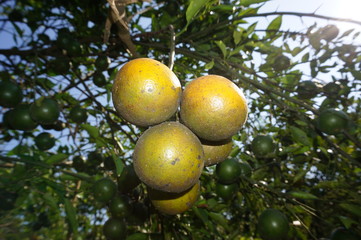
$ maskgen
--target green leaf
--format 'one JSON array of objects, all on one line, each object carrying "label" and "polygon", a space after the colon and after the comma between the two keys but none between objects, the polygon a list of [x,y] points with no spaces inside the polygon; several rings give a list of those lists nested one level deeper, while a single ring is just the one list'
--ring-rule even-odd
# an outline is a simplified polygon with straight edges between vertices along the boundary
[{"label": "green leaf", "polygon": [[234,31],[233,32],[233,37],[235,45],[237,45],[240,41],[242,36],[242,32],[236,30]]},{"label": "green leaf", "polygon": [[45,161],[47,164],[56,164],[63,161],[64,160],[68,158],[68,155],[63,153],[59,153],[54,155],[53,155],[47,158]]},{"label": "green leaf", "polygon": [[205,69],[208,69],[206,70],[211,69],[212,69],[214,65],[214,61],[212,60],[213,61],[209,62],[205,65]]},{"label": "green leaf", "polygon": [[241,0],[240,5],[245,6],[243,7],[247,7],[253,4],[256,4],[268,1],[269,0]]},{"label": "green leaf", "polygon": [[276,32],[280,29],[282,22],[282,16],[279,16],[277,17],[271,22],[267,28],[267,32],[266,37],[270,37],[274,36]]},{"label": "green leaf", "polygon": [[343,216],[339,216],[340,221],[341,221],[346,228],[349,229],[353,224],[356,225],[359,223],[347,217]]},{"label": "green leaf", "polygon": [[295,198],[307,200],[313,200],[318,199],[318,197],[310,193],[305,192],[301,191],[291,191],[293,192],[289,192],[288,194]]},{"label": "green leaf", "polygon": [[208,214],[211,218],[214,221],[228,231],[231,231],[231,229],[228,221],[222,214],[213,212],[209,212]]},{"label": "green leaf", "polygon": [[299,143],[307,146],[311,146],[312,144],[306,133],[302,130],[296,127],[292,126],[291,125],[290,129],[292,137],[295,141]]},{"label": "green leaf", "polygon": [[355,215],[359,217],[361,217],[361,207],[360,205],[356,205],[347,203],[342,203],[340,204],[339,205],[339,206],[350,213]]},{"label": "green leaf", "polygon": [[71,202],[68,198],[66,198],[64,199],[65,209],[66,215],[71,229],[73,233],[77,233],[78,231],[78,222],[76,218],[76,211]]},{"label": "green leaf", "polygon": [[91,137],[95,138],[95,139],[99,137],[99,129],[96,127],[89,124],[81,124],[81,127],[88,132],[88,133]]},{"label": "green leaf", "polygon": [[186,12],[187,27],[189,25],[197,14],[207,3],[211,1],[212,0],[191,0]]},{"label": "green leaf", "polygon": [[105,139],[100,136],[99,129],[96,127],[89,124],[81,124],[81,127],[88,132],[88,133],[95,141],[98,147],[105,147],[107,144]]},{"label": "green leaf", "polygon": [[227,54],[226,45],[222,42],[224,41],[219,40],[221,41],[215,41],[215,42],[222,52],[224,58],[225,58]]}]

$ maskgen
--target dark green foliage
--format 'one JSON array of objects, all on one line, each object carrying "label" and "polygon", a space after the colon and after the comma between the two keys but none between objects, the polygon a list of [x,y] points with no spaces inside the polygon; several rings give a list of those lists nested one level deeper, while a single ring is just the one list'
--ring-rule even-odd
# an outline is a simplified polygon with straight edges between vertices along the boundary
[{"label": "dark green foliage", "polygon": [[[136,54],[131,54],[126,43],[119,36],[127,36],[125,29],[119,30],[119,22],[110,26],[106,24],[110,8],[107,1],[79,0],[68,1],[42,0],[5,1],[0,6],[2,27],[0,33],[3,44],[0,50],[0,129],[0,239],[103,239],[113,232],[120,240],[136,236],[141,239],[215,239],[253,239],[261,237],[258,220],[264,209],[270,208],[279,209],[287,218],[289,239],[319,239],[327,237],[334,239],[359,238],[361,232],[360,217],[361,117],[360,83],[361,79],[360,51],[358,22],[351,26],[355,30],[347,30],[332,18],[332,25],[323,25],[318,15],[308,14],[308,19],[318,23],[310,26],[305,22],[301,30],[289,25],[285,15],[272,12],[259,14],[261,4],[270,4],[270,0],[229,0],[225,1],[181,0],[138,2],[127,5],[124,17]],[[217,74],[229,78],[245,93],[249,110],[247,122],[233,138],[234,145],[229,158],[240,161],[218,177],[219,166],[210,166],[204,169],[200,179],[202,195],[191,210],[173,217],[160,215],[153,207],[148,197],[146,186],[137,178],[132,165],[132,155],[135,143],[145,129],[134,127],[115,113],[112,101],[111,86],[119,68],[125,63],[137,57],[149,57],[170,66],[173,30],[175,35],[173,70],[181,82],[182,88],[193,79],[208,74]],[[109,221],[111,199],[121,193],[128,201],[132,212],[124,218],[120,209],[117,219]],[[44,130],[53,135],[57,144],[48,150],[34,141]],[[50,100],[56,101],[58,111],[40,111],[39,107]],[[286,231],[277,232],[283,236],[276,238],[274,231],[262,239],[282,239]],[[103,178],[107,178],[105,186],[94,189],[94,183]],[[304,15],[298,12],[292,19],[302,22]],[[37,110],[33,115],[29,110],[30,105]],[[179,120],[176,113],[170,121]]]}]

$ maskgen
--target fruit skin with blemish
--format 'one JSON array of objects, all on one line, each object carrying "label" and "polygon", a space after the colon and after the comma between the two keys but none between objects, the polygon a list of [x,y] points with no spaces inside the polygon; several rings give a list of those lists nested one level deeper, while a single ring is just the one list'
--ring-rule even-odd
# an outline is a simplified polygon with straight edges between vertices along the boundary
[{"label": "fruit skin with blemish", "polygon": [[133,124],[144,127],[158,124],[167,120],[176,113],[180,101],[181,93],[181,85],[179,80],[175,74],[165,65],[155,60],[146,58],[138,58],[126,63],[118,72],[114,81],[112,89],[112,97],[115,109],[121,117]]},{"label": "fruit skin with blemish", "polygon": [[199,138],[211,141],[219,141],[231,138],[234,135],[241,129],[247,119],[248,111],[247,102],[242,91],[231,81],[224,77],[216,75],[206,75],[198,78],[190,82],[185,88],[181,99],[180,114],[182,122],[194,132]]},{"label": "fruit skin with blemish", "polygon": [[177,122],[166,122],[150,128],[143,133],[136,144],[133,155],[133,163],[136,174],[143,183],[154,189],[166,192],[182,192],[188,189],[198,181],[204,166],[204,152],[200,140],[186,127],[182,124]]}]

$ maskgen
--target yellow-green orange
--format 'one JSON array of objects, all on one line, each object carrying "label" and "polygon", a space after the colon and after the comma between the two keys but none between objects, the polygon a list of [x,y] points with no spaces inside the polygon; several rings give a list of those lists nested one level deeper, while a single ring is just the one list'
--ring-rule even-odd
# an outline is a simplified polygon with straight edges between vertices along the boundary
[{"label": "yellow-green orange", "polygon": [[155,60],[146,58],[138,58],[126,63],[118,72],[115,79],[112,90],[112,98],[116,111],[126,120],[133,124],[141,126],[148,126],[158,124],[169,119],[177,110],[181,95],[181,85],[177,77],[167,66]]},{"label": "yellow-green orange", "polygon": [[141,181],[152,188],[158,190],[166,192],[181,192],[187,190],[197,182],[200,176],[204,166],[204,155],[201,143],[197,137],[185,126],[177,122],[166,122],[152,127],[145,131],[139,139],[134,149],[133,158],[133,163],[135,171]]},{"label": "yellow-green orange", "polygon": [[183,123],[193,131],[198,136],[203,139],[211,141],[216,141],[228,139],[237,133],[246,121],[248,110],[246,100],[241,90],[232,82],[226,78],[216,75],[207,75],[194,80],[187,85],[182,96],[180,113]]},{"label": "yellow-green orange", "polygon": [[203,148],[205,157],[204,158],[205,162],[205,166],[208,166],[216,164],[221,162],[225,160],[229,155],[232,149],[233,143],[231,139],[227,140],[214,142],[209,141],[205,141],[205,140],[201,141],[202,143]]},{"label": "yellow-green orange", "polygon": [[164,192],[148,188],[148,194],[151,201],[154,207],[159,211],[165,214],[172,215],[182,213],[186,211],[193,206],[199,197],[200,193],[200,183],[199,181],[189,189],[183,192],[179,193],[174,193]]}]

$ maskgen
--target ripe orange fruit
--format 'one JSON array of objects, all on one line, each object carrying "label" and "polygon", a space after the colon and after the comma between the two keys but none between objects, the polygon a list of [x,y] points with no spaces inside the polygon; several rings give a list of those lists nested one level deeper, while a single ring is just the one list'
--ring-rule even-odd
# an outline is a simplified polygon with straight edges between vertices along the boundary
[{"label": "ripe orange fruit", "polygon": [[199,181],[189,189],[183,192],[179,193],[174,193],[164,192],[152,189],[153,188],[148,188],[148,194],[151,201],[154,207],[159,211],[165,214],[172,215],[182,213],[186,211],[193,206],[198,199],[200,194],[200,183]]},{"label": "ripe orange fruit", "polygon": [[165,65],[155,60],[146,58],[138,58],[126,63],[118,72],[115,79],[112,90],[112,97],[115,108],[120,115],[126,120],[133,124],[141,126],[148,126],[158,124],[169,119],[178,109],[181,93],[181,85],[176,75]]},{"label": "ripe orange fruit", "polygon": [[232,149],[233,143],[231,139],[228,139],[230,140],[213,142],[207,141],[201,141],[202,143],[203,148],[205,157],[205,166],[208,166],[216,164],[221,162],[225,160],[228,156]]},{"label": "ripe orange fruit", "polygon": [[197,182],[202,172],[204,165],[204,155],[201,143],[197,137],[185,126],[177,122],[166,122],[153,127],[145,131],[139,139],[134,149],[133,158],[133,163],[135,171],[141,181],[152,188],[166,192],[182,192],[188,189]]},{"label": "ripe orange fruit", "polygon": [[207,75],[196,79],[189,83],[185,88],[181,101],[181,107],[180,112],[181,118],[185,125],[191,129],[196,135],[203,139],[211,141],[218,141],[230,138],[240,130],[247,118],[248,109],[246,100],[241,90],[232,82],[226,78],[216,75]]}]

